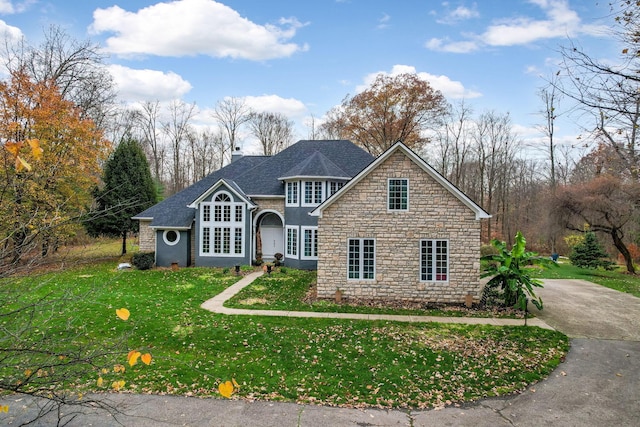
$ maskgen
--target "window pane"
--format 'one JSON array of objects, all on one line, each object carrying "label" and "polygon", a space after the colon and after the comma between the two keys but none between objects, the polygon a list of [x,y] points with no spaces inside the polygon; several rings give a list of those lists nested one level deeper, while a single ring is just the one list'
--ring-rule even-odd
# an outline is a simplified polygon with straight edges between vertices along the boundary
[{"label": "window pane", "polygon": [[243,220],[243,207],[239,205],[235,206],[235,222],[240,222],[240,224]]},{"label": "window pane", "polygon": [[405,179],[390,179],[388,183],[388,208],[391,210],[407,210],[408,190],[408,181]]},{"label": "window pane", "polygon": [[205,253],[209,253],[210,251],[210,227],[206,227],[202,229],[202,252]]},{"label": "window pane", "polygon": [[235,231],[235,239],[234,250],[235,254],[242,254],[242,229],[240,228],[236,228]]},{"label": "window pane", "polygon": [[363,242],[363,279],[374,279],[375,275],[375,253],[374,240],[370,239],[364,239]]},{"label": "window pane", "polygon": [[360,243],[359,239],[350,239],[348,246],[348,278],[352,279],[356,279],[360,278]]},{"label": "window pane", "polygon": [[231,220],[231,206],[227,205],[223,206],[223,221],[226,222],[230,222]]},{"label": "window pane", "polygon": [[230,253],[230,229],[228,228],[224,228],[223,231],[223,253],[227,254]]},{"label": "window pane", "polygon": [[313,202],[313,182],[307,182],[309,181],[305,182],[305,188],[304,193],[305,191],[304,198],[304,203],[307,204],[312,204]]},{"label": "window pane", "polygon": [[211,218],[211,206],[209,205],[203,205],[203,213],[202,220],[205,222],[209,222]]},{"label": "window pane", "polygon": [[297,257],[297,231],[299,231],[295,228],[288,228],[287,231],[287,254],[294,257]]},{"label": "window pane", "polygon": [[314,182],[314,203],[319,204],[323,201],[322,198],[322,192],[323,182]]}]

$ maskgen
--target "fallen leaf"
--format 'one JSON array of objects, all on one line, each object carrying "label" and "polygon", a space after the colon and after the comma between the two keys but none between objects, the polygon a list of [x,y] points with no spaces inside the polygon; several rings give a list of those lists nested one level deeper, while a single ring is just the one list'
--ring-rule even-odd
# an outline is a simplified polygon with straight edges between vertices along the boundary
[{"label": "fallen leaf", "polygon": [[122,309],[116,309],[116,315],[121,319],[125,321],[130,317],[130,314],[129,310],[125,308],[120,308]]},{"label": "fallen leaf", "polygon": [[141,354],[140,352],[136,350],[131,350],[133,351],[130,351],[127,357],[128,362],[130,366],[134,366],[137,362],[138,358],[142,355]]},{"label": "fallen leaf", "polygon": [[227,381],[225,382],[220,384],[218,388],[221,395],[226,398],[230,398],[233,393],[234,389],[234,387],[231,381]]},{"label": "fallen leaf", "polygon": [[150,353],[146,353],[141,356],[141,358],[142,362],[146,365],[150,365],[151,361],[152,361],[152,357]]}]

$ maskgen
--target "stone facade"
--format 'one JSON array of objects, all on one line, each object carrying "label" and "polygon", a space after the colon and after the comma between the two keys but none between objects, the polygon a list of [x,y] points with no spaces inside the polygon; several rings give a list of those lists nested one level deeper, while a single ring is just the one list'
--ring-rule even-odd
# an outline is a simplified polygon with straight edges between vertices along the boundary
[{"label": "stone facade", "polygon": [[154,230],[150,228],[151,220],[139,220],[139,231],[138,235],[139,241],[139,248],[140,252],[151,252],[155,251],[155,234]]},{"label": "stone facade", "polygon": [[[319,297],[333,297],[338,289],[342,291],[343,297],[421,301],[452,303],[462,303],[470,293],[477,302],[482,288],[479,279],[480,222],[472,210],[434,179],[399,149],[377,166],[340,197],[339,201],[328,206],[318,220],[318,266],[317,289]],[[449,279],[446,283],[420,281],[420,239],[447,239],[449,248]],[[357,280],[347,279],[348,238],[375,238],[375,280]],[[409,207],[407,211],[387,211],[387,187],[389,178],[407,178],[409,183]]]},{"label": "stone facade", "polygon": [[254,214],[254,218],[258,216],[265,211],[277,211],[282,216],[284,216],[285,208],[285,202],[284,198],[268,198],[252,197],[252,200],[258,207]]}]

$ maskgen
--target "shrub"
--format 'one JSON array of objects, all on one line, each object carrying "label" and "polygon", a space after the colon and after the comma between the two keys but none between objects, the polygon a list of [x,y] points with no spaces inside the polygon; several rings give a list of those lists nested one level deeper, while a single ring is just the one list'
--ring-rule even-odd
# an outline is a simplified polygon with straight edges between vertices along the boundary
[{"label": "shrub", "polygon": [[133,255],[131,262],[137,269],[142,270],[147,270],[153,267],[155,260],[155,252],[138,252]]},{"label": "shrub", "polygon": [[607,270],[611,269],[614,263],[610,261],[607,253],[600,245],[595,234],[592,232],[586,232],[584,236],[584,241],[578,245],[574,246],[569,258],[572,264],[581,268],[595,269],[601,267]]}]

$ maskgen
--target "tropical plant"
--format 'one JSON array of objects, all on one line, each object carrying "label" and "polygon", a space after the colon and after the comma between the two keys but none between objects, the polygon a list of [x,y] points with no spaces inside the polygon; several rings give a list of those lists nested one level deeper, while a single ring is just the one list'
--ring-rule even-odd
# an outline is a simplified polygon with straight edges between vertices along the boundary
[{"label": "tropical plant", "polygon": [[481,258],[485,265],[481,278],[492,276],[485,288],[485,293],[498,290],[504,305],[526,310],[528,298],[531,298],[532,303],[539,309],[543,309],[543,303],[541,298],[535,294],[533,287],[543,287],[540,280],[532,278],[526,267],[534,266],[549,267],[555,264],[550,258],[539,257],[537,253],[525,251],[526,240],[519,230],[512,247],[509,251],[505,242],[494,239],[490,242],[498,253],[485,256]]}]

